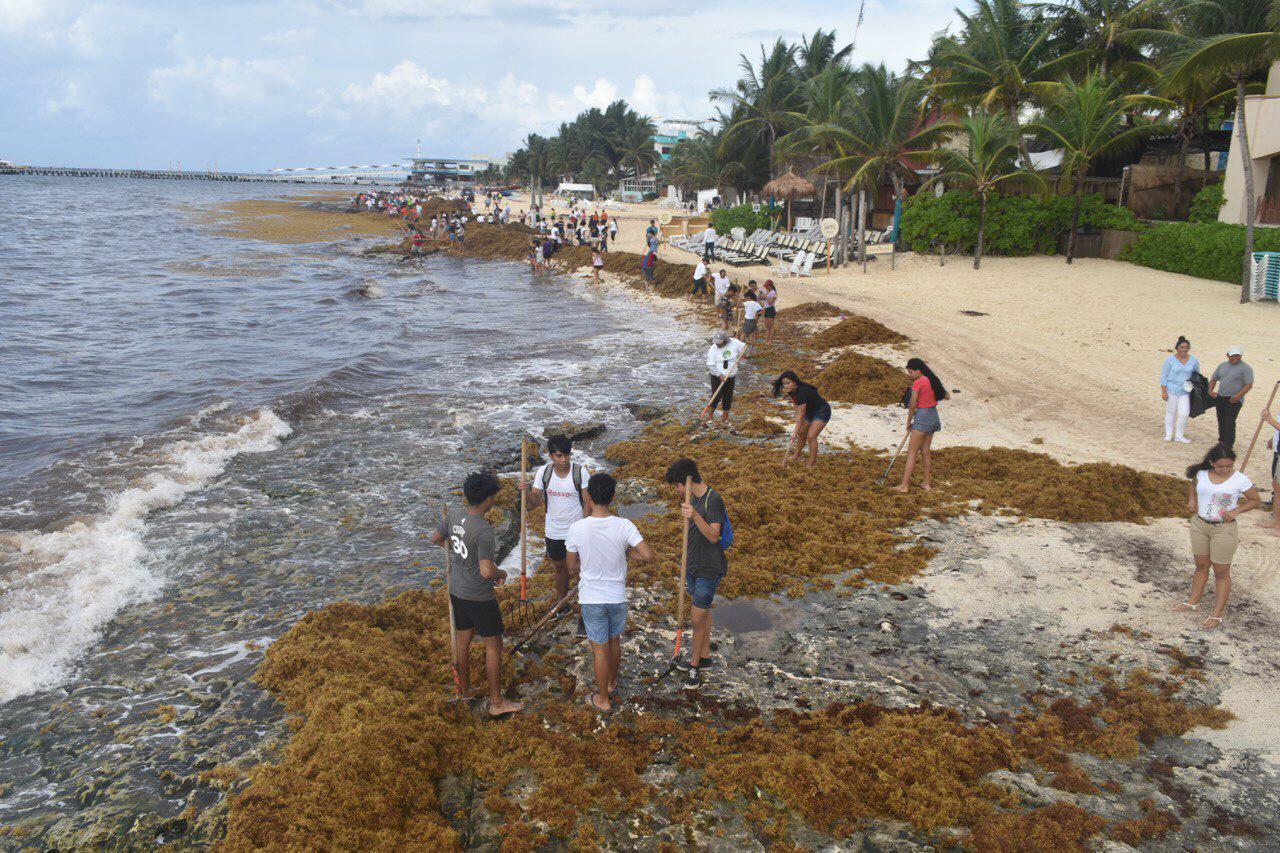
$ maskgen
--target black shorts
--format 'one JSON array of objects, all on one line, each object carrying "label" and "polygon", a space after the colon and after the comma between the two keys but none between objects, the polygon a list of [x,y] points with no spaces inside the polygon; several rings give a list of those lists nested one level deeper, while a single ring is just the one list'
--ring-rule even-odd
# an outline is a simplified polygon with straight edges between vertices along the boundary
[{"label": "black shorts", "polygon": [[711,404],[712,411],[718,406],[726,412],[731,411],[736,381],[736,377],[730,377],[726,380],[720,377],[709,375],[710,388],[714,395],[723,380],[724,388]]},{"label": "black shorts", "polygon": [[561,539],[545,538],[545,552],[547,559],[555,562],[564,561],[567,557],[567,552],[565,540]]},{"label": "black shorts", "polygon": [[474,630],[481,637],[503,636],[504,628],[501,611],[496,600],[476,601],[457,598],[451,594],[455,628],[460,631]]}]

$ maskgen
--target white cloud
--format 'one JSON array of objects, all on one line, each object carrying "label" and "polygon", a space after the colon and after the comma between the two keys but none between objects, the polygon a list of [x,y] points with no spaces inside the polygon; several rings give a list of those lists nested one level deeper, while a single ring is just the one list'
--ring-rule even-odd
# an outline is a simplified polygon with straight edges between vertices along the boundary
[{"label": "white cloud", "polygon": [[199,59],[192,57],[175,66],[153,69],[148,76],[148,91],[152,99],[176,111],[206,111],[210,106],[242,108],[258,106],[287,97],[297,87],[299,75],[294,63],[278,60],[261,59],[245,60],[229,57],[217,58],[207,55]]},{"label": "white cloud", "polygon": [[603,109],[618,98],[618,88],[606,78],[596,78],[592,89],[588,91],[584,85],[573,86],[572,92],[573,98],[585,108],[593,107]]},{"label": "white cloud", "polygon": [[458,107],[465,110],[474,102],[483,101],[487,96],[483,89],[454,84],[444,77],[436,77],[410,60],[402,60],[389,71],[377,73],[367,85],[351,84],[344,90],[343,99],[357,108],[403,114],[414,113],[430,107]]},{"label": "white cloud", "polygon": [[0,0],[0,32],[8,34],[21,34],[46,22],[58,11],[58,4],[44,0]]}]

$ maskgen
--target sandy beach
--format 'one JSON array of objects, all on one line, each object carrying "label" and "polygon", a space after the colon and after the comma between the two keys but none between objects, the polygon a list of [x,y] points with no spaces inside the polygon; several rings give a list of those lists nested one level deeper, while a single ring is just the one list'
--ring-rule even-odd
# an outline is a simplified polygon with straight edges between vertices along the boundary
[{"label": "sandy beach", "polygon": [[[934,446],[1009,447],[1044,453],[1067,463],[1106,462],[1177,476],[1217,439],[1213,413],[1189,421],[1190,444],[1165,443],[1157,372],[1180,334],[1189,338],[1206,376],[1224,359],[1227,346],[1241,345],[1257,379],[1239,418],[1237,452],[1243,456],[1271,390],[1280,380],[1280,358],[1270,346],[1280,307],[1272,303],[1241,304],[1234,286],[1103,259],[1077,259],[1069,266],[1061,256],[986,257],[977,271],[968,256],[937,257],[900,252],[893,270],[886,255],[869,262],[865,273],[855,265],[803,278],[777,278],[765,267],[728,268],[733,281],[775,279],[782,308],[819,300],[873,319],[912,338],[903,347],[855,347],[896,364],[915,354],[929,362],[955,394],[943,407],[944,430]],[[1137,583],[1140,566],[1077,557],[1058,530],[1028,525],[1004,546],[1024,557],[1036,554],[1040,583],[1008,586],[984,571],[953,600],[958,613],[972,613],[991,584],[1006,590],[999,607],[1009,613],[1059,609],[1070,614],[1065,625],[1076,632],[1106,619],[1124,621],[1159,635],[1204,639],[1233,661],[1262,653],[1270,665],[1253,673],[1234,667],[1225,701],[1242,720],[1208,737],[1222,745],[1261,750],[1280,759],[1272,731],[1280,716],[1280,701],[1267,674],[1280,671],[1280,657],[1264,647],[1263,626],[1280,624],[1280,541],[1256,527],[1266,514],[1258,510],[1240,521],[1241,543],[1234,565],[1233,608],[1251,613],[1254,618],[1228,619],[1218,632],[1203,632],[1194,621],[1169,611],[1190,581],[1190,558],[1185,522],[1165,522],[1130,532],[1153,542],[1172,564],[1160,567],[1164,584]],[[822,437],[827,444],[892,449],[901,437],[905,416],[900,409],[836,403],[836,415]],[[618,249],[640,252],[646,225],[667,207],[634,204],[619,215]],[[1268,428],[1264,426],[1246,471],[1266,496],[1270,492]],[[665,246],[659,256],[671,263],[693,264],[691,253]]]},{"label": "sandy beach", "polygon": [[[504,843],[523,850],[586,831],[592,845],[627,849],[645,842],[758,849],[765,838],[816,848],[839,841],[871,846],[968,843],[991,850],[1023,836],[1077,851],[1120,841],[1145,849],[1270,839],[1280,761],[1274,738],[1280,658],[1268,641],[1280,627],[1273,543],[1246,516],[1228,618],[1216,632],[1170,607],[1186,595],[1191,560],[1181,508],[1181,470],[1205,448],[1213,424],[1193,421],[1190,446],[1164,444],[1155,370],[1178,334],[1190,336],[1207,372],[1229,344],[1241,344],[1263,385],[1280,372],[1261,348],[1273,306],[1238,306],[1231,287],[1100,261],[988,258],[976,273],[967,262],[902,255],[893,271],[887,261],[803,280],[777,278],[784,308],[821,300],[884,325],[882,343],[805,350],[835,318],[810,320],[747,371],[742,408],[780,421],[787,411],[754,396],[791,346],[797,360],[817,370],[850,349],[896,365],[917,354],[930,361],[956,395],[943,406],[936,491],[900,498],[872,482],[904,428],[896,406],[838,402],[817,469],[775,467],[780,438],[753,425],[734,438],[689,431],[682,411],[659,414],[634,437],[601,448],[643,516],[638,523],[660,554],[677,553],[678,527],[657,482],[670,454],[694,455],[731,505],[740,538],[717,617],[722,667],[691,697],[662,674],[672,643],[669,564],[634,567],[621,714],[603,721],[584,711],[579,693],[593,676],[567,620],[512,663],[519,696],[536,710],[477,736],[444,721],[441,596],[419,588],[373,606],[334,605],[312,613],[271,646],[254,679],[296,715],[299,727],[277,762],[226,772],[249,786],[228,812],[226,848],[252,850],[290,829],[359,845],[411,832],[446,847]],[[291,216],[245,204],[220,213],[231,232],[283,244],[347,233],[398,237],[393,221],[378,215],[307,209]],[[706,319],[659,269],[660,293],[639,283],[634,257],[612,254],[601,289],[584,283],[596,299],[632,302],[697,327]],[[478,225],[458,253],[509,261],[522,259],[526,238]],[[655,206],[624,210],[616,250],[638,250]],[[829,779],[840,810],[790,784],[794,778]],[[486,767],[483,803],[452,766],[473,760]],[[382,264],[403,268],[392,244],[364,248],[373,282]],[[589,280],[584,249],[557,255],[558,273]],[[402,800],[390,780],[407,774],[438,781]],[[660,254],[681,278],[694,256],[667,246]],[[697,345],[671,354],[671,368],[685,370],[703,356]],[[372,816],[388,808],[410,815],[411,822],[388,827]],[[997,731],[1013,736],[1004,758],[988,758]],[[702,806],[672,813],[661,805],[672,793]],[[736,280],[770,277],[762,267],[731,271]],[[618,821],[615,782],[633,798]],[[419,743],[427,752],[400,755],[386,744]],[[596,773],[607,764],[616,778],[603,788]],[[729,804],[767,802],[742,814]],[[513,535],[509,504],[501,523]]]}]

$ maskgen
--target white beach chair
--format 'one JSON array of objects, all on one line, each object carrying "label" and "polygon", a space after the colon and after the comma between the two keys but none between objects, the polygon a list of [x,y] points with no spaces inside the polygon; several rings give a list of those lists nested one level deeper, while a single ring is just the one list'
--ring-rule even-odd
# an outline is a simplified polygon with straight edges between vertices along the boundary
[{"label": "white beach chair", "polygon": [[796,274],[800,277],[812,276],[812,268],[817,255],[816,251],[807,255]]},{"label": "white beach chair", "polygon": [[812,265],[811,257],[805,251],[801,250],[793,258],[789,268],[790,277],[799,277],[807,259],[810,269]]}]

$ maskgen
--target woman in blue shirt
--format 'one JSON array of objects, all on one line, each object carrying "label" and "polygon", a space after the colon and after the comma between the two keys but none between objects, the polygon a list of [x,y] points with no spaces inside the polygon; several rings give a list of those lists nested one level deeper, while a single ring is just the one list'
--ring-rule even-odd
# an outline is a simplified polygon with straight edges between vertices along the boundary
[{"label": "woman in blue shirt", "polygon": [[1165,403],[1165,441],[1191,442],[1184,434],[1190,411],[1190,381],[1193,374],[1199,371],[1198,359],[1190,354],[1190,342],[1181,335],[1175,345],[1175,352],[1166,358],[1160,372],[1161,395]]}]

